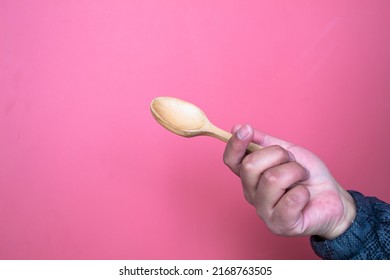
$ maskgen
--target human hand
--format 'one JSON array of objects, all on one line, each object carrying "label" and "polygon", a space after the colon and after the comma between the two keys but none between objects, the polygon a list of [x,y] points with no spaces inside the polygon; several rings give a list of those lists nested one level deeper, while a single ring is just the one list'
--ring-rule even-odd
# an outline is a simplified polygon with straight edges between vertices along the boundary
[{"label": "human hand", "polygon": [[[322,161],[311,152],[303,148],[266,134],[252,129],[249,125],[233,127],[233,135],[226,147],[223,158],[225,163],[234,173],[240,177],[245,197],[256,209],[257,214],[274,234],[285,236],[299,236],[318,235],[325,239],[333,239],[342,234],[352,223],[356,215],[356,208],[352,196],[338,184]],[[246,148],[251,141],[263,146],[261,150],[248,154],[246,152]]]}]

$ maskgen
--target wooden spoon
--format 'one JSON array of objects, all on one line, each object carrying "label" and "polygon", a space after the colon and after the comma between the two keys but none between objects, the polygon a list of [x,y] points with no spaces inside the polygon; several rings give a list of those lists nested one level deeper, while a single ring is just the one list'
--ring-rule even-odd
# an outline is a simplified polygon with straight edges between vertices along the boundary
[{"label": "wooden spoon", "polygon": [[[191,137],[203,135],[213,137],[221,140],[227,142],[230,138],[233,135],[217,127],[210,122],[203,111],[193,104],[180,99],[169,97],[157,97],[151,103],[150,108],[153,116],[159,124],[168,130],[178,135],[186,137]],[[251,142],[247,149],[249,152],[253,152],[262,148],[261,146]]]}]

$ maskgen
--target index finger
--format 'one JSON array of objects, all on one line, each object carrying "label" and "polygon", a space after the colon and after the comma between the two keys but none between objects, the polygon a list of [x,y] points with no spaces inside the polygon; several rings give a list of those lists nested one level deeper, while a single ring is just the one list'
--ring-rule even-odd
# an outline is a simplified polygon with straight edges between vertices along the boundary
[{"label": "index finger", "polygon": [[236,175],[240,174],[241,163],[246,154],[246,150],[253,137],[253,129],[249,125],[245,125],[237,129],[237,130],[229,140],[227,144],[225,149],[223,158],[224,162]]}]

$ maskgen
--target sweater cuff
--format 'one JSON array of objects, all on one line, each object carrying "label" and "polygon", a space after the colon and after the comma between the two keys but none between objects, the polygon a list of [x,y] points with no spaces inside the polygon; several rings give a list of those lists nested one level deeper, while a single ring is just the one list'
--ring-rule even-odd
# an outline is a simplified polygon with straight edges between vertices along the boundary
[{"label": "sweater cuff", "polygon": [[355,219],[351,225],[343,234],[332,240],[325,240],[318,236],[311,236],[310,241],[312,248],[317,255],[323,259],[351,259],[365,249],[366,245],[366,241],[370,239],[375,233],[375,223],[372,218],[374,214],[371,204],[369,203],[361,193],[354,191],[348,191],[354,199],[356,204],[356,211],[357,211]]}]

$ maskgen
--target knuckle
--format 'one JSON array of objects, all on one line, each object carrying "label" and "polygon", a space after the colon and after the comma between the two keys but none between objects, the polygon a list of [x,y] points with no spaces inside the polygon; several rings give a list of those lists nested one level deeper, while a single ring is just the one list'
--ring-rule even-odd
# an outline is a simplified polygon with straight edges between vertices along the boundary
[{"label": "knuckle", "polygon": [[274,234],[280,236],[284,236],[285,234],[283,230],[282,231],[280,227],[270,226],[268,226],[269,230]]},{"label": "knuckle", "polygon": [[225,155],[223,157],[223,161],[225,165],[230,166],[232,165],[230,158]]},{"label": "knuckle", "polygon": [[255,171],[256,171],[256,161],[249,155],[245,157],[242,162],[242,168],[243,172],[247,173],[251,173]]},{"label": "knuckle", "polygon": [[223,158],[223,160],[224,164],[228,166],[228,167],[232,167],[236,165],[238,162],[238,161],[237,157],[233,154],[226,150],[224,153]]},{"label": "knuckle", "polygon": [[268,215],[259,209],[258,211],[257,209],[257,215],[263,220],[267,227],[271,232],[272,233],[279,236],[286,236],[288,235],[288,231],[286,229],[283,224],[282,224],[276,219],[271,215]]},{"label": "knuckle", "polygon": [[282,236],[301,236],[303,233],[303,228],[299,225],[298,220],[296,221],[287,218],[281,213],[274,212],[270,217],[267,225],[271,232],[277,235]]},{"label": "knuckle", "polygon": [[274,168],[273,169],[269,169],[264,172],[262,176],[263,182],[266,184],[274,184],[278,182],[281,178],[281,175],[278,169]]},{"label": "knuckle", "polygon": [[248,192],[244,191],[244,196],[246,200],[249,204],[253,205],[253,199],[252,197]]},{"label": "knuckle", "polygon": [[283,160],[283,161],[288,160],[290,156],[289,155],[288,151],[286,150],[282,147],[278,145],[274,145],[276,146],[271,146],[272,151],[278,159]]},{"label": "knuckle", "polygon": [[266,213],[263,211],[264,210],[260,208],[262,207],[256,207],[256,213],[259,218],[265,222],[268,227],[268,221]]},{"label": "knuckle", "polygon": [[296,236],[297,234],[293,231],[291,231],[281,226],[272,226],[274,227],[269,227],[270,231],[274,234],[280,236],[287,237]]},{"label": "knuckle", "polygon": [[272,233],[279,236],[289,236],[289,230],[286,229],[285,225],[273,217],[271,216],[268,223],[267,222],[267,226]]},{"label": "knuckle", "polygon": [[272,216],[272,210],[265,207],[262,201],[257,200],[254,205],[255,207],[257,216],[258,216],[268,227],[271,222],[270,220]]},{"label": "knuckle", "polygon": [[286,210],[286,211],[293,210],[298,206],[299,202],[299,197],[293,193],[286,195],[284,201],[284,205],[283,205]]}]

